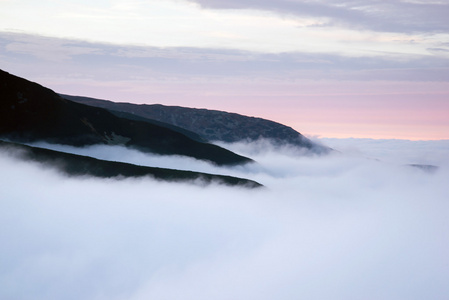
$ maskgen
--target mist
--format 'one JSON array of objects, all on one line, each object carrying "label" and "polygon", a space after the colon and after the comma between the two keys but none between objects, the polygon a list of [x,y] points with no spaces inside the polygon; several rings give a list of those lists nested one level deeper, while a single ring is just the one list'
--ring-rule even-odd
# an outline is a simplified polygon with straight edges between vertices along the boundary
[{"label": "mist", "polygon": [[[267,141],[222,145],[238,153],[255,159],[258,163],[234,168],[220,168],[207,163],[179,157],[164,157],[145,154],[121,147],[96,146],[83,148],[38,144],[59,150],[101,158],[155,166],[169,167],[245,177],[263,183],[267,188],[254,190],[227,187],[214,184],[206,186],[187,183],[165,183],[148,178],[128,179],[99,179],[88,177],[69,178],[60,174],[53,168],[20,161],[8,152],[0,152],[0,298],[5,299],[325,299],[445,299],[449,293],[447,282],[449,275],[449,192],[448,143],[396,141],[327,140],[328,145],[340,151],[326,156],[305,155],[291,148],[273,148]],[[406,165],[429,163],[440,166],[436,172],[430,173]]]}]

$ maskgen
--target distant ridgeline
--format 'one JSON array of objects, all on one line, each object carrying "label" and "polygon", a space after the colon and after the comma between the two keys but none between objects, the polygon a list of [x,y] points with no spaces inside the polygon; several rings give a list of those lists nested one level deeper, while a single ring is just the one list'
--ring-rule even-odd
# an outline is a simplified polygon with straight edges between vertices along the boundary
[{"label": "distant ridgeline", "polygon": [[195,134],[194,139],[214,142],[215,141],[228,142],[251,141],[257,140],[261,138],[268,139],[278,145],[287,145],[296,146],[310,151],[316,153],[326,153],[330,151],[330,148],[314,143],[293,129],[282,124],[260,118],[250,117],[237,114],[213,110],[189,108],[176,106],[166,106],[158,104],[150,105],[142,105],[127,103],[118,103],[110,101],[84,97],[65,95],[60,96],[76,102],[107,109],[114,114],[121,117],[138,120],[145,120],[149,122],[160,122],[172,125],[172,128],[179,131],[186,130]]},{"label": "distant ridgeline", "polygon": [[2,141],[0,139],[0,149],[16,158],[42,164],[48,167],[52,167],[70,176],[91,176],[103,178],[120,177],[124,178],[129,177],[141,177],[148,176],[158,180],[181,182],[182,181],[196,181],[199,183],[214,183],[232,186],[239,186],[249,188],[263,187],[260,184],[254,181],[242,178],[220,175],[189,171],[152,167],[142,166],[126,163],[103,160],[97,159],[90,157],[72,154],[14,143]]},{"label": "distant ridgeline", "polygon": [[97,144],[107,144],[122,145],[144,151],[164,155],[182,155],[208,161],[217,165],[234,165],[252,162],[252,160],[215,145],[203,142],[193,138],[194,133],[187,134],[162,125],[117,116],[105,109],[77,103],[63,98],[51,90],[40,85],[12,75],[0,70],[0,137],[17,142],[27,142],[40,141],[77,146],[83,146]]},{"label": "distant ridgeline", "polygon": [[[17,149],[19,144],[43,141],[50,143],[69,145],[78,147],[97,144],[121,145],[144,152],[166,155],[180,155],[206,161],[219,166],[229,166],[253,163],[250,159],[208,142],[213,141],[232,142],[256,140],[262,138],[269,139],[280,145],[293,145],[314,153],[327,153],[330,149],[312,142],[291,128],[268,120],[219,111],[157,105],[140,105],[114,102],[76,96],[60,95],[38,84],[0,70],[0,139],[15,143]],[[145,174],[154,176],[165,180],[195,178],[201,173],[170,172],[122,164],[113,164],[84,157],[62,154],[55,151],[46,151],[28,147],[27,152],[31,154],[26,158],[48,163],[51,157],[64,161],[68,167],[64,171],[70,174],[87,174],[100,177],[111,176],[128,176]],[[244,183],[245,179],[220,178],[221,181],[232,185]],[[119,174],[111,170],[111,165],[120,170]],[[82,169],[76,168],[74,161],[78,161]],[[209,173],[201,178],[212,178]],[[154,174],[171,174],[158,177]],[[259,185],[253,182],[248,185]],[[1,148],[5,149],[4,142]]]},{"label": "distant ridgeline", "polygon": [[76,146],[83,146],[99,144],[121,145],[144,152],[162,155],[180,155],[206,161],[219,166],[229,166],[253,163],[251,159],[234,153],[221,147],[205,142],[197,135],[184,129],[158,122],[150,122],[120,117],[104,109],[74,102],[63,98],[51,90],[40,85],[0,70],[0,140],[0,152],[15,153],[17,158],[54,167],[71,176],[86,175],[100,177],[125,177],[150,176],[161,180],[174,181],[199,180],[203,183],[216,182],[232,186],[259,187],[257,182],[241,178],[197,172],[139,166],[130,164],[100,160],[94,158],[27,146],[22,144],[40,141],[57,144]]}]

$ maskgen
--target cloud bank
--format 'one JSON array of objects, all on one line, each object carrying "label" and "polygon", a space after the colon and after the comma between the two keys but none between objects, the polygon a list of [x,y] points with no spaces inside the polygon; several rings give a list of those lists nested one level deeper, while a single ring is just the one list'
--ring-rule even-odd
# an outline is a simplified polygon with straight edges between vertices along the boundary
[{"label": "cloud bank", "polygon": [[[0,242],[0,299],[309,299],[444,299],[449,292],[447,285],[449,256],[447,182],[449,170],[447,162],[441,161],[438,172],[429,174],[418,169],[403,166],[404,161],[386,163],[356,155],[337,154],[324,157],[299,156],[290,149],[272,151],[268,146],[240,144],[230,146],[235,150],[251,155],[260,163],[252,169],[236,169],[231,171],[259,180],[268,186],[266,190],[252,191],[215,186],[203,187],[192,185],[154,182],[150,179],[99,180],[91,178],[67,178],[40,166],[17,161],[5,152],[0,154]],[[398,146],[390,148],[387,140],[380,144],[387,150],[375,158],[385,161],[404,149]],[[423,152],[414,143],[408,150],[416,149],[412,164]],[[111,148],[110,155],[130,153]],[[348,148],[357,148],[351,141],[339,145]],[[436,150],[442,153],[447,145],[440,145]]]},{"label": "cloud bank", "polygon": [[[122,45],[85,41],[73,39],[56,38],[20,33],[0,32],[0,58],[5,60],[5,64],[13,66],[21,60],[29,64],[41,63],[49,67],[58,67],[66,76],[83,70],[93,77],[125,79],[158,77],[159,79],[191,77],[195,78],[242,77],[281,79],[305,79],[314,80],[333,79],[337,77],[341,80],[447,81],[447,56],[445,52],[449,51],[448,45],[429,41],[426,45],[435,55],[402,52],[394,53],[367,53],[350,56],[339,53],[326,53],[317,49],[313,51],[266,53],[227,49],[191,47],[171,47],[167,48],[150,46]],[[64,69],[59,65],[64,62]]]},{"label": "cloud bank", "polygon": [[326,20],[322,26],[329,26],[342,25],[348,27],[388,32],[447,32],[449,28],[447,21],[447,14],[449,11],[449,1],[378,1],[374,0],[354,1],[327,1],[319,0],[311,1],[297,0],[293,1],[289,0],[280,0],[276,1],[270,0],[257,1],[249,0],[241,1],[229,0],[189,0],[197,3],[206,8],[219,9],[250,9],[265,10],[292,16],[320,18]]}]

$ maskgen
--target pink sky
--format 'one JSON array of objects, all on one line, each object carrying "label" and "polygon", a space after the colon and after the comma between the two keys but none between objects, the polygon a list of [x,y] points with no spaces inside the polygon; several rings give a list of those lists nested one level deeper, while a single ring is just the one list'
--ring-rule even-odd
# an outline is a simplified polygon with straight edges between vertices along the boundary
[{"label": "pink sky", "polygon": [[66,81],[46,79],[49,85],[59,92],[108,99],[119,102],[129,102],[147,104],[160,103],[166,105],[173,105],[220,110],[269,119],[287,125],[308,136],[344,138],[350,137],[359,138],[394,139],[424,140],[449,139],[449,87],[446,83],[386,82],[367,82],[353,81],[303,82],[286,84],[278,82],[194,82],[145,82],[141,81],[125,82],[88,82],[73,80],[70,85]]},{"label": "pink sky", "polygon": [[172,105],[222,110],[269,119],[287,125],[308,136],[416,139],[449,139],[449,42],[448,1],[351,1],[223,0],[107,1],[101,2],[81,1],[0,1],[0,11],[5,12],[0,19],[0,69],[39,83],[61,93],[93,97],[125,102]]}]

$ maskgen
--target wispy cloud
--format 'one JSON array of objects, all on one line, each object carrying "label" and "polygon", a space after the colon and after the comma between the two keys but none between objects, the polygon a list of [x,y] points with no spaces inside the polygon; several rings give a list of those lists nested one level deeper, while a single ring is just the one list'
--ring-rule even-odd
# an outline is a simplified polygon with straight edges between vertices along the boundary
[{"label": "wispy cloud", "polygon": [[34,57],[47,61],[60,63],[77,56],[84,55],[102,54],[101,49],[92,45],[84,45],[79,41],[75,42],[75,41],[38,36],[18,34],[5,34],[4,36],[12,38],[7,44],[6,42],[3,50],[14,55],[24,55]]},{"label": "wispy cloud", "polygon": [[298,0],[294,1],[286,0],[274,1],[270,0],[256,1],[249,0],[239,1],[215,0],[211,1],[207,0],[190,0],[199,4],[203,7],[217,9],[251,9],[266,10],[288,15],[292,15],[300,17],[307,17],[322,18],[326,20],[325,26],[341,26],[387,32],[401,32],[405,33],[418,32],[447,32],[449,28],[447,20],[447,15],[449,11],[449,3],[446,1],[424,2],[416,1],[375,1],[371,0],[357,1],[323,1],[319,0],[311,1],[306,1]]},{"label": "wispy cloud", "polygon": [[[6,58],[20,57],[37,62],[41,60],[50,66],[49,62],[65,62],[65,70],[69,71],[74,67],[82,67],[90,73],[101,72],[102,69],[110,73],[111,68],[117,69],[114,74],[121,74],[122,78],[137,77],[144,73],[164,76],[216,78],[220,76],[232,77],[241,76],[255,78],[305,79],[316,80],[335,78],[342,80],[362,79],[369,80],[389,79],[402,81],[415,80],[438,81],[447,79],[446,73],[448,68],[446,56],[411,55],[402,55],[389,54],[379,57],[366,56],[350,57],[343,55],[321,53],[301,52],[271,54],[237,50],[210,48],[178,47],[166,48],[146,46],[129,46],[86,42],[81,40],[53,38],[27,34],[7,33],[0,33],[0,49],[6,63]],[[434,52],[447,52],[444,47],[430,48]],[[87,68],[92,65],[96,68]]]},{"label": "wispy cloud", "polygon": [[[37,7],[32,1],[20,0],[21,1],[0,2],[0,8],[7,12],[0,20],[0,31],[18,31],[60,37],[68,37],[107,43],[142,45],[162,47],[190,47],[236,49],[268,53],[297,52],[337,53],[352,56],[368,55],[378,56],[386,52],[408,54],[426,54],[426,48],[431,48],[437,39],[448,41],[448,27],[446,19],[449,4],[445,2],[437,3],[427,3],[400,1],[287,1],[219,1],[120,1],[95,3],[63,1],[56,2],[44,0]],[[414,40],[415,44],[408,44],[406,40]]]}]

